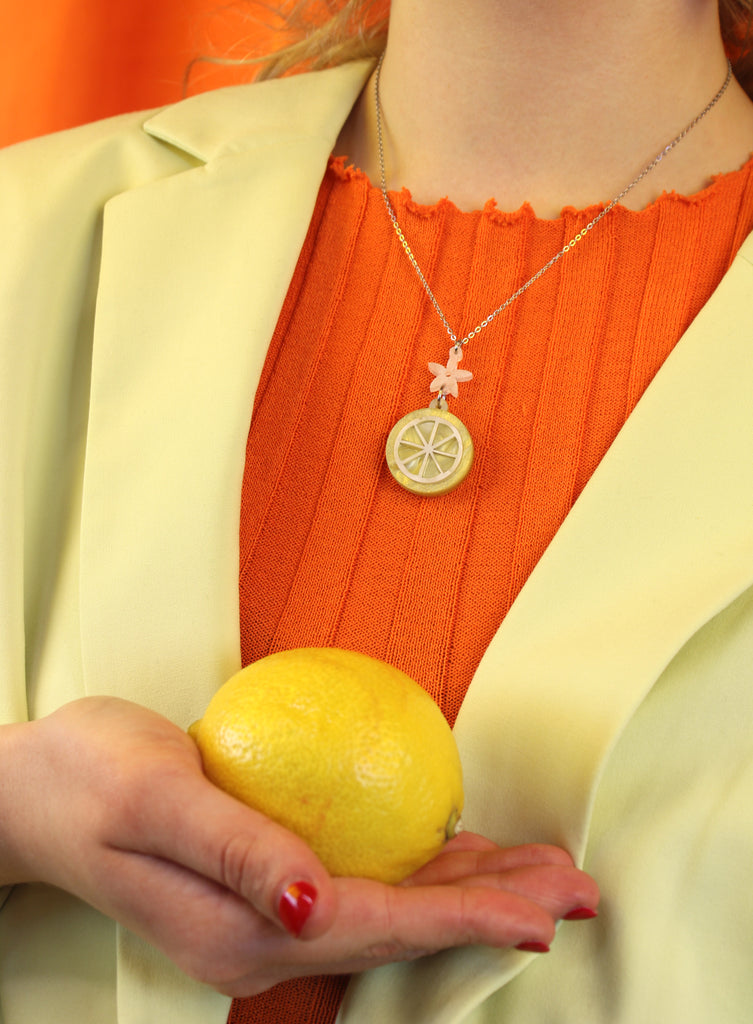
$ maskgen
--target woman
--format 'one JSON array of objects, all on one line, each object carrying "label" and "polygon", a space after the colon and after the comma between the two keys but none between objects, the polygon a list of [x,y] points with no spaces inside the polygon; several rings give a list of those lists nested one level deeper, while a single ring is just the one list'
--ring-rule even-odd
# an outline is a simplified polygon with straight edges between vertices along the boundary
[{"label": "woman", "polygon": [[[156,114],[130,116],[22,147],[4,157],[3,334],[4,374],[4,569],[1,881],[14,884],[0,913],[0,997],[4,1020],[185,1021],[332,1019],[341,993],[334,982],[281,991],[229,1005],[297,975],[361,972],[342,1002],[343,1021],[741,1021],[753,1002],[746,955],[753,916],[746,905],[751,847],[751,581],[750,354],[753,104],[728,73],[716,5],[709,1],[548,3],[394,0],[378,95],[372,61],[200,97]],[[202,779],[196,751],[182,731],[239,663],[282,647],[332,644],[361,649],[406,668],[436,697],[455,726],[465,768],[470,834],[398,890],[354,879],[331,880],[299,840],[225,798]],[[428,497],[400,487],[381,458],[392,424],[437,397],[475,438],[475,465],[452,492]],[[392,215],[455,337],[452,342],[391,221],[380,190],[380,135],[386,188],[411,187],[391,197]],[[547,958],[556,919],[593,916],[599,898],[592,875],[605,895],[598,920],[563,928]]]}]

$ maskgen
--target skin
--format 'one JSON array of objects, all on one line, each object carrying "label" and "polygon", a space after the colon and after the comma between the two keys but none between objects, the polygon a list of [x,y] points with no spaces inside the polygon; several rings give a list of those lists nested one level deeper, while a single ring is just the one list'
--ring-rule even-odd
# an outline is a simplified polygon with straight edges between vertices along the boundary
[{"label": "skin", "polygon": [[[361,879],[331,878],[303,841],[215,788],[202,775],[199,753],[191,738],[163,717],[132,703],[112,698],[83,698],[36,722],[0,728],[0,759],[4,767],[0,789],[0,883],[43,881],[75,894],[152,942],[189,974],[231,996],[251,995],[295,975],[357,971],[390,961],[409,959],[446,947],[476,943],[505,947],[525,941],[552,942],[556,920],[575,907],[596,907],[599,896],[595,882],[574,867],[566,852],[543,845],[504,850],[474,834],[460,834],[437,858],[397,888]],[[299,939],[293,938],[280,926],[275,908],[288,885],[302,879],[314,885],[319,897]]]},{"label": "skin", "polygon": [[[418,202],[433,203],[446,194],[462,209],[479,209],[492,196],[502,209],[514,210],[527,200],[540,217],[557,217],[564,206],[583,207],[613,198],[703,109],[722,84],[727,71],[714,0],[440,0],[394,0],[380,90],[384,117],[388,187],[408,187]],[[707,185],[712,174],[738,169],[753,152],[753,104],[734,81],[720,104],[623,202],[629,209],[642,209],[666,189],[691,195]],[[343,131],[337,146],[375,181],[379,180],[372,81]]]}]

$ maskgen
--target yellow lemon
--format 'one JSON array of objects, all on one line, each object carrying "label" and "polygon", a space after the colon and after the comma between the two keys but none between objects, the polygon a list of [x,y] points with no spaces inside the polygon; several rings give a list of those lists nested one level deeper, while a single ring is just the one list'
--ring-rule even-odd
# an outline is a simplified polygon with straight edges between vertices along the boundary
[{"label": "yellow lemon", "polygon": [[462,772],[454,737],[438,706],[415,681],[391,666],[361,654],[334,648],[310,648],[278,652],[242,669],[217,691],[201,720],[189,729],[201,752],[204,771],[214,784],[303,837],[332,874],[365,877],[396,883],[432,858],[456,831],[463,802]]}]

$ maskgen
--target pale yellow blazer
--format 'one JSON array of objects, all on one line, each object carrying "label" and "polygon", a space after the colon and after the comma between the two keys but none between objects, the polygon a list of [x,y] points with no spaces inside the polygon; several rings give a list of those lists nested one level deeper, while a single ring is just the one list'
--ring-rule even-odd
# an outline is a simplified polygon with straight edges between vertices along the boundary
[{"label": "pale yellow blazer", "polygon": [[[239,494],[254,391],[335,138],[370,70],[361,63],[318,75],[203,95],[152,116],[131,115],[0,153],[0,721],[39,716],[81,694],[110,693],[149,705],[185,727],[239,664],[238,579]],[[474,948],[372,972],[352,984],[341,1018],[348,1024],[740,1024],[753,1018],[753,242],[747,242],[716,293],[658,374],[524,588],[481,663],[456,725],[467,783],[467,825],[505,844],[540,839],[565,845],[598,878],[605,896],[599,921],[564,925],[547,957]],[[0,912],[0,1020],[5,1024],[224,1024],[228,1000],[188,980],[145,944],[60,892],[22,885],[9,893]]]}]

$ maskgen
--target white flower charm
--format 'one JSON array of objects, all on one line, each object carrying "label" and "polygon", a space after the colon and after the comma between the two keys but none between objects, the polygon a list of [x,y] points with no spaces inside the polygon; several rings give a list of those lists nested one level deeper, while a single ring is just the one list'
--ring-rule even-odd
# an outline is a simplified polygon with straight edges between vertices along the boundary
[{"label": "white flower charm", "polygon": [[462,348],[454,345],[450,350],[446,367],[436,363],[428,363],[429,371],[436,375],[430,385],[431,392],[439,391],[441,395],[449,394],[454,397],[458,397],[458,383],[467,381],[472,379],[472,372],[458,369],[458,364],[462,358]]}]

